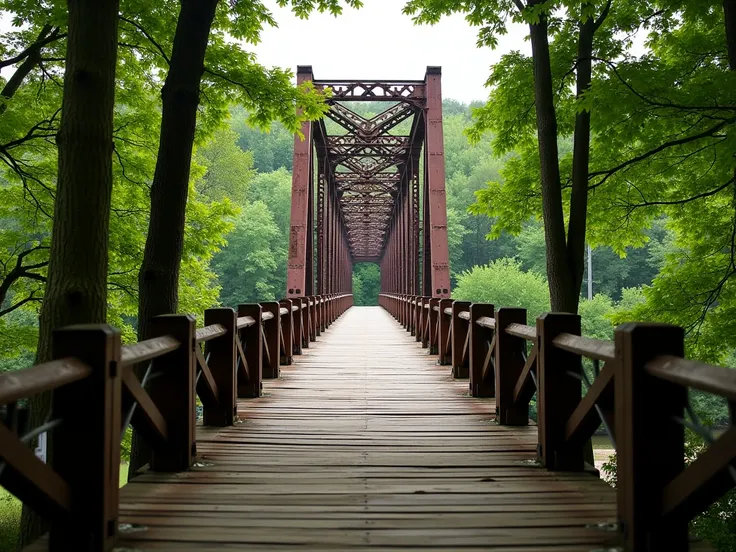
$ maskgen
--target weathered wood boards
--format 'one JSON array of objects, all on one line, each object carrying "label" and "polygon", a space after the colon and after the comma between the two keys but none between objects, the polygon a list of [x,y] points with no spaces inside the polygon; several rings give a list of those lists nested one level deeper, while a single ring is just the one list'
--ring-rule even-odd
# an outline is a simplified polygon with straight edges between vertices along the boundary
[{"label": "weathered wood boards", "polygon": [[616,520],[615,494],[606,484],[587,474],[550,472],[536,466],[536,427],[502,427],[494,424],[495,406],[493,399],[469,398],[466,383],[452,379],[450,367],[438,366],[419,344],[380,308],[352,308],[289,366],[282,367],[282,378],[265,382],[263,397],[239,401],[238,414],[242,422],[228,428],[198,428],[198,461],[192,470],[175,474],[144,474],[121,490],[120,509],[123,526],[120,546],[140,550],[270,550],[294,548],[313,550],[347,550],[466,549],[575,551],[596,549],[610,542],[614,535],[599,526]]}]

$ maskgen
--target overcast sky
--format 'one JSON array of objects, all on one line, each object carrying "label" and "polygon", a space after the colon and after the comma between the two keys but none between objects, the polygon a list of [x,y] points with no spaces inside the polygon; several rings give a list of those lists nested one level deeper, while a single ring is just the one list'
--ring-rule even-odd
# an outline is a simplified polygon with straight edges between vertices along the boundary
[{"label": "overcast sky", "polygon": [[[524,39],[527,29],[520,25],[511,28],[509,34],[501,38],[498,49],[476,48],[476,29],[470,27],[461,15],[448,17],[435,26],[415,26],[410,17],[402,14],[403,0],[364,0],[364,7],[359,10],[345,9],[342,15],[337,17],[317,13],[304,21],[297,18],[287,9],[271,8],[279,27],[264,30],[260,45],[248,47],[257,53],[259,62],[264,65],[294,68],[298,65],[312,65],[315,79],[395,79],[422,80],[428,65],[442,66],[443,78],[443,96],[467,103],[474,100],[486,100],[488,93],[484,86],[491,67],[503,53],[513,50],[529,51],[529,44]],[[276,3],[268,0],[269,6]]]}]

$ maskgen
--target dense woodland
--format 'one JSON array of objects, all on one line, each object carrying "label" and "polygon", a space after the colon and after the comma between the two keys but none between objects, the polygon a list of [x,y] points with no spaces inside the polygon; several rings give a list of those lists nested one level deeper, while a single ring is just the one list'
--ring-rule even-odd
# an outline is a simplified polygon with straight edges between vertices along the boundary
[{"label": "dense woodland", "polygon": [[[98,0],[59,1],[4,0],[0,8],[15,27],[0,38],[0,370],[13,370],[50,358],[50,330],[65,324],[106,321],[122,329],[124,342],[145,338],[150,316],[170,312],[200,313],[210,306],[277,299],[284,295],[289,225],[293,136],[302,120],[315,120],[325,112],[324,97],[307,86],[295,87],[291,70],[263,67],[241,44],[257,42],[262,27],[276,23],[261,2]],[[447,98],[443,104],[449,236],[454,298],[527,308],[530,319],[550,309],[581,313],[584,335],[609,339],[617,323],[629,320],[662,321],[686,327],[689,357],[736,366],[736,2],[732,0],[409,0],[404,11],[419,24],[429,24],[460,11],[478,34],[479,47],[493,47],[509,21],[528,24],[532,56],[512,50],[489,70],[487,100],[468,105]],[[724,550],[731,550],[728,533],[736,524],[733,494],[696,523]],[[353,286],[357,304],[376,304],[380,276],[377,265],[356,265]],[[342,5],[361,6],[359,0],[277,0],[305,18],[315,9],[339,15]],[[692,400],[702,418],[717,425],[728,420],[727,405],[696,394]],[[592,248],[593,298],[587,299],[587,246]],[[37,521],[27,512],[24,537],[38,533]],[[41,399],[31,410],[41,417],[48,406]],[[354,109],[367,116],[375,106],[361,103]],[[691,458],[703,446],[693,436]]]}]

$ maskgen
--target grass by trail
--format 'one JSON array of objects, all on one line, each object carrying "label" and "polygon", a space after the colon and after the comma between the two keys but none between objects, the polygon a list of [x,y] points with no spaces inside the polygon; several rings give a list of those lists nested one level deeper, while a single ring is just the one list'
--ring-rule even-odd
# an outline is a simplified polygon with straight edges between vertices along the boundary
[{"label": "grass by trail", "polygon": [[[4,488],[0,487],[0,552],[15,552],[16,548],[18,531],[22,507],[20,502]],[[120,466],[120,484],[121,488],[127,482],[128,472],[128,465],[124,464]]]}]

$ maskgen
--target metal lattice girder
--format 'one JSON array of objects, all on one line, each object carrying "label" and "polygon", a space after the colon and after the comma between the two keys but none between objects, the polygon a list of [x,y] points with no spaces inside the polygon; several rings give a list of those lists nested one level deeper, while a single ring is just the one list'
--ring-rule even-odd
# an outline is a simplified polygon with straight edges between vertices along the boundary
[{"label": "metal lattice girder", "polygon": [[372,139],[385,134],[390,130],[415,114],[418,109],[412,104],[399,103],[368,120],[339,103],[333,103],[326,116],[344,128],[349,134],[365,140]]},{"label": "metal lattice girder", "polygon": [[[324,120],[302,126],[308,144],[295,140],[295,153],[292,207],[292,225],[289,250],[288,295],[296,295],[312,286],[312,266],[316,269],[318,294],[340,292],[350,289],[352,264],[361,261],[380,262],[383,292],[449,296],[449,266],[447,260],[447,229],[444,192],[444,154],[442,143],[440,68],[428,68],[424,81],[322,81],[313,79],[311,67],[299,67],[298,82],[311,81],[317,90],[331,89],[326,99],[329,109],[325,116],[340,128],[330,134],[335,125],[326,125]],[[371,117],[362,116],[348,107],[351,101],[385,102],[381,112]],[[317,249],[316,264],[310,259],[313,238]],[[423,180],[420,176],[422,154],[424,159]]]},{"label": "metal lattice girder", "polygon": [[388,101],[394,101],[400,99],[415,99],[424,100],[425,81],[354,81],[324,80],[322,81],[314,81],[315,88],[322,89],[329,87],[332,92],[332,100]]}]

